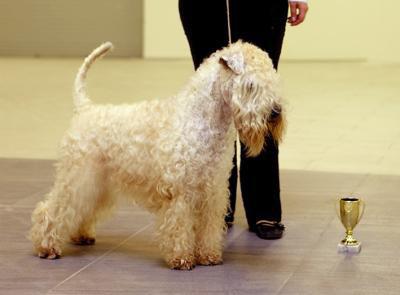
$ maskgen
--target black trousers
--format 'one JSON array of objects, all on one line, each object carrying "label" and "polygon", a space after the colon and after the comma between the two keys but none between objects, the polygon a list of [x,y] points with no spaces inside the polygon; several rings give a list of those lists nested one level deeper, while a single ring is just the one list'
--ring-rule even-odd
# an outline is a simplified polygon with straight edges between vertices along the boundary
[{"label": "black trousers", "polygon": [[[278,156],[279,151],[277,143],[271,138],[266,137],[266,146],[259,156],[252,158],[247,158],[242,144],[240,172],[240,179],[243,202],[249,227],[252,228],[258,220],[280,221],[282,214],[280,196],[279,171]],[[277,69],[285,31],[288,7],[288,0],[230,0],[230,6],[232,42],[240,39],[254,44],[267,52]],[[184,30],[188,40],[194,65],[196,70],[203,60],[217,50],[228,45],[228,34],[226,0],[179,0],[179,11]],[[230,180],[230,211],[227,216],[227,221],[232,221],[235,210],[237,181],[238,175],[235,155],[233,168]]]}]

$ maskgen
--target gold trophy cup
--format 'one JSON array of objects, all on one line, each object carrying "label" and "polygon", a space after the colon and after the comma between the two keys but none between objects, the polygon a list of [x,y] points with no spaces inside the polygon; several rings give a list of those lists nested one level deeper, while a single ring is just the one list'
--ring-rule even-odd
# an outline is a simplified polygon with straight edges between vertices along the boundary
[{"label": "gold trophy cup", "polygon": [[354,229],[361,219],[363,215],[365,207],[365,203],[361,199],[352,197],[346,197],[339,200],[337,208],[337,212],[338,216],[346,231],[346,235],[344,239],[338,244],[338,251],[341,252],[359,253],[361,250],[361,243],[353,237],[353,231]]}]

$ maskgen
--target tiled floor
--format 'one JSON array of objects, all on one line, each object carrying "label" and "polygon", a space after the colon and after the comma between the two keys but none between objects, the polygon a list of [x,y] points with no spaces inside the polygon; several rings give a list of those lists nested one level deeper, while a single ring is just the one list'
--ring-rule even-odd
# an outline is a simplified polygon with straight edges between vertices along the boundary
[{"label": "tiled floor", "polygon": [[[75,59],[0,59],[0,294],[269,294],[398,294],[400,289],[400,259],[397,251],[400,240],[400,224],[398,217],[400,210],[400,82],[400,66],[353,63],[282,63],[280,70],[288,102],[289,127],[286,139],[281,148],[282,201],[287,232],[283,239],[275,241],[260,240],[247,231],[241,205],[237,219],[237,223],[227,236],[224,265],[212,267],[198,267],[190,272],[170,271],[164,265],[153,237],[152,216],[129,204],[123,204],[114,218],[99,226],[96,246],[85,247],[68,246],[64,258],[54,261],[41,260],[35,257],[25,236],[30,226],[30,214],[36,202],[42,198],[52,182],[57,142],[68,123],[71,113],[71,83],[80,61]],[[89,75],[91,96],[98,102],[125,102],[174,93],[192,72],[189,61],[155,61],[107,59],[98,63]],[[363,251],[358,255],[344,255],[336,253],[336,245],[343,235],[343,229],[335,214],[334,199],[350,194],[364,198],[367,205],[365,215],[354,233],[363,243]]]}]

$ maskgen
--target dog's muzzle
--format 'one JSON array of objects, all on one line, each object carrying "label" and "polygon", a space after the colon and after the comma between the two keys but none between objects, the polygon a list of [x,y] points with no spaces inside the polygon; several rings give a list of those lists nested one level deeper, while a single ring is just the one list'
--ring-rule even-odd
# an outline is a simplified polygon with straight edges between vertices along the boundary
[{"label": "dog's muzzle", "polygon": [[282,110],[282,108],[278,105],[274,105],[274,107],[272,109],[271,113],[268,118],[269,123],[270,122],[273,122],[277,120],[281,114]]}]

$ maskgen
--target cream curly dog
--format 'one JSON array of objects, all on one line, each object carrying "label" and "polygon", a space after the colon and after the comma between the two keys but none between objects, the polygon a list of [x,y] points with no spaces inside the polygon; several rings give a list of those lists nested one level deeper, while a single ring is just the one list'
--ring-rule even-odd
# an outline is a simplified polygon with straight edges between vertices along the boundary
[{"label": "cream curly dog", "polygon": [[39,256],[53,260],[61,255],[63,246],[69,239],[78,244],[93,244],[95,240],[95,224],[112,211],[118,194],[128,196],[157,216],[157,228],[159,244],[168,266],[175,269],[191,269],[196,265],[214,265],[222,263],[222,254],[225,229],[224,217],[228,204],[228,179],[230,174],[237,130],[249,156],[257,155],[263,148],[265,136],[269,133],[279,142],[284,128],[281,99],[278,90],[278,77],[267,54],[253,45],[239,41],[215,53],[204,62],[184,88],[175,96],[168,99],[146,101],[130,105],[95,105],[89,99],[85,90],[85,76],[92,63],[112,48],[112,43],[105,43],[93,51],[85,60],[78,73],[75,81],[74,114],[72,122],[61,143],[61,155],[57,165],[55,184],[43,202],[39,202],[32,216],[33,226],[29,235]]}]

